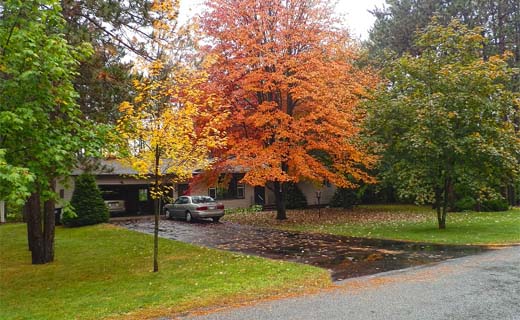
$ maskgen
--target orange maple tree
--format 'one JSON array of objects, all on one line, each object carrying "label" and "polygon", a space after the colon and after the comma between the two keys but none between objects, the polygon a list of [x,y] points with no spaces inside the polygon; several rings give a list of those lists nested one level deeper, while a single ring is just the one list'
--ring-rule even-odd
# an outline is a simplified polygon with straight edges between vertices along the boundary
[{"label": "orange maple tree", "polygon": [[230,117],[223,125],[228,134],[228,145],[219,155],[220,162],[215,169],[241,168],[246,172],[242,181],[252,185],[266,186],[274,192],[277,206],[277,219],[286,219],[285,198],[289,181],[296,183],[303,179],[319,184],[328,181],[340,187],[353,187],[353,181],[371,182],[372,178],[365,172],[376,160],[366,152],[357,139],[364,113],[359,106],[361,100],[367,97],[367,91],[378,82],[372,71],[355,66],[359,50],[340,21],[333,13],[334,5],[328,0],[212,0],[205,3],[209,10],[201,17],[201,29],[207,38],[206,54],[215,62],[208,67],[209,81],[206,89],[220,99],[221,110],[229,113]]}]

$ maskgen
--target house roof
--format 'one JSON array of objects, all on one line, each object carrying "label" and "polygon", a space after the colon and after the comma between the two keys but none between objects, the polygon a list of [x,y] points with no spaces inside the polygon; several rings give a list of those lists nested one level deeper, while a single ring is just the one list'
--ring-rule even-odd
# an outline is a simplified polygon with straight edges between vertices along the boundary
[{"label": "house roof", "polygon": [[[109,160],[97,160],[94,169],[90,170],[91,173],[98,176],[103,175],[135,175],[139,173],[132,168],[123,164],[119,161],[115,159],[111,159]],[[73,170],[72,175],[75,176],[79,175],[85,172],[86,170],[81,168],[77,168]]]}]

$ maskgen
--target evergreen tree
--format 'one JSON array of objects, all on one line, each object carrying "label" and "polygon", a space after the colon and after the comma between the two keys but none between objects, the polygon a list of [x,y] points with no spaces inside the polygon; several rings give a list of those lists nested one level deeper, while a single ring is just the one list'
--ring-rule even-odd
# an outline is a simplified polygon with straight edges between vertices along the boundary
[{"label": "evergreen tree", "polygon": [[82,174],[75,179],[75,187],[71,202],[75,212],[75,216],[63,215],[62,222],[65,226],[74,227],[89,225],[107,222],[109,218],[109,213],[107,208],[101,195],[101,192],[96,183],[94,175],[89,174]]}]

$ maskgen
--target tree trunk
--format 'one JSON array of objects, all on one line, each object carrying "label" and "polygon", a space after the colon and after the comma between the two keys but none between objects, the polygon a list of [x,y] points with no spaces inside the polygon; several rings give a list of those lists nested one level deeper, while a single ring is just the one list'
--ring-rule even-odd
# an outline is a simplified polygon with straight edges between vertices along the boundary
[{"label": "tree trunk", "polygon": [[44,264],[45,262],[44,250],[43,235],[41,227],[42,223],[41,218],[41,213],[40,194],[37,192],[33,192],[26,203],[27,215],[28,240],[32,256],[32,264]]},{"label": "tree trunk", "polygon": [[[153,263],[153,272],[159,272],[158,259],[158,241],[159,225],[160,203],[160,197],[154,201],[154,240]],[[158,143],[155,149],[155,168],[154,176],[155,174],[154,194],[157,194],[159,186],[159,175],[160,155],[160,151]]]},{"label": "tree trunk", "polygon": [[159,227],[160,203],[160,199],[156,199],[154,203],[155,203],[154,214],[154,243],[153,272],[157,272],[159,271],[158,260],[158,239]]},{"label": "tree trunk", "polygon": [[287,190],[287,184],[283,182],[276,181],[272,184],[274,185],[274,190],[277,212],[276,219],[279,220],[283,220],[287,219],[285,202]]}]

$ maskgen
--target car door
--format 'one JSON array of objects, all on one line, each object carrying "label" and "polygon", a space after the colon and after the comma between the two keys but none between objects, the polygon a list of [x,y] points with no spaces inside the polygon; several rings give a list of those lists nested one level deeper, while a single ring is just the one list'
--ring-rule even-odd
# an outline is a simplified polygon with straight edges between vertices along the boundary
[{"label": "car door", "polygon": [[178,218],[184,218],[184,214],[186,210],[186,206],[189,202],[189,198],[184,196],[180,196],[174,204],[174,216]]},{"label": "car door", "polygon": [[178,218],[179,216],[178,212],[179,212],[181,204],[182,204],[183,199],[182,198],[184,197],[180,197],[172,204],[170,213],[173,217]]}]

